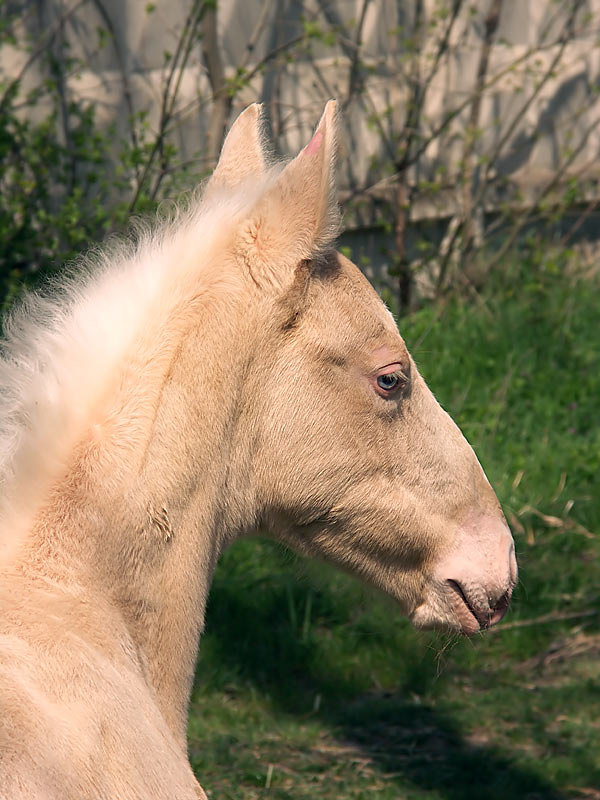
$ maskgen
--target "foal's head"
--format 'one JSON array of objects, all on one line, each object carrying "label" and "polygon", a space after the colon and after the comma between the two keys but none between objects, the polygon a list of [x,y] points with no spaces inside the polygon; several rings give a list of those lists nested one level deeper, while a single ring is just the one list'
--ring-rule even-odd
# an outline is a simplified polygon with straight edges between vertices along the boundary
[{"label": "foal's head", "polygon": [[[334,103],[329,103],[312,141],[282,171],[273,171],[251,212],[241,222],[231,244],[232,258],[255,298],[269,308],[269,321],[261,332],[261,353],[249,369],[243,406],[245,423],[252,431],[251,457],[253,489],[262,528],[304,553],[320,556],[362,577],[393,596],[418,627],[440,626],[472,633],[497,622],[505,613],[517,575],[513,542],[496,497],[472,449],[450,417],[440,407],[419,374],[392,317],[357,267],[330,247],[338,226],[333,177],[336,127]],[[208,192],[216,192],[265,172],[256,105],[241,115],[229,135]]]}]

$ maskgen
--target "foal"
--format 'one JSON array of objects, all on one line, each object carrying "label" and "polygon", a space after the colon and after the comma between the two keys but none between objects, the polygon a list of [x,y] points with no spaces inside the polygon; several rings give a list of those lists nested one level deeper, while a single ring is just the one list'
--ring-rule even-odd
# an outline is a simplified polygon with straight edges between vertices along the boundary
[{"label": "foal", "polygon": [[517,573],[513,543],[496,498],[471,448],[421,379],[392,318],[359,270],[331,247],[340,226],[334,191],[335,104],[330,102],[310,143],[286,166],[266,164],[258,105],[251,106],[237,119],[225,142],[220,161],[199,202],[138,242],[88,257],[88,277],[74,277],[59,298],[31,297],[10,321],[0,372],[0,471],[3,491],[0,524],[0,790],[2,799],[57,800],[184,800],[203,796],[186,756],[186,715],[209,584],[220,552],[237,537],[262,530],[302,553],[324,558],[388,592],[416,625],[473,633],[498,621],[506,610]]}]

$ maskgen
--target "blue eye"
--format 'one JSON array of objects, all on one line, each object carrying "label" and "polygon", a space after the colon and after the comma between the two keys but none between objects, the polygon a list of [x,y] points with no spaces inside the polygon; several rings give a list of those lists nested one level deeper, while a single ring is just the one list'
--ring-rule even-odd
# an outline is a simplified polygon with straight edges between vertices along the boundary
[{"label": "blue eye", "polygon": [[395,372],[384,374],[377,376],[377,385],[383,390],[388,392],[393,390],[397,388],[401,383],[401,378],[399,374]]}]

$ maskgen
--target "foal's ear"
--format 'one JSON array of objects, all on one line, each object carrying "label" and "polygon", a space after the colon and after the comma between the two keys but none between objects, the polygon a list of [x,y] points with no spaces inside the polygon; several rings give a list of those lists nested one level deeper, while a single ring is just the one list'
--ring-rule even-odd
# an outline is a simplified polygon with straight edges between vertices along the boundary
[{"label": "foal's ear", "polygon": [[263,139],[262,110],[261,104],[255,103],[246,108],[236,119],[225,139],[217,165],[205,189],[206,193],[222,188],[233,188],[250,176],[262,174],[266,168]]},{"label": "foal's ear", "polygon": [[290,285],[299,262],[311,259],[330,246],[340,228],[340,218],[335,196],[336,114],[336,101],[329,101],[315,133],[307,146],[288,164],[267,189],[242,227],[237,250],[258,285],[270,285],[280,288]]}]

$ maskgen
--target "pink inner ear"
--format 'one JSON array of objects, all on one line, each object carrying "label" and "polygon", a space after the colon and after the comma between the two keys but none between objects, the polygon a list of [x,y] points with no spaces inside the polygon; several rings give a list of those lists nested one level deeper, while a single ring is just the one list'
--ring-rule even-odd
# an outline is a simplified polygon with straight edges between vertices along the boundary
[{"label": "pink inner ear", "polygon": [[315,154],[319,151],[323,138],[323,134],[319,128],[316,132],[309,143],[305,148],[305,152],[311,155]]}]

